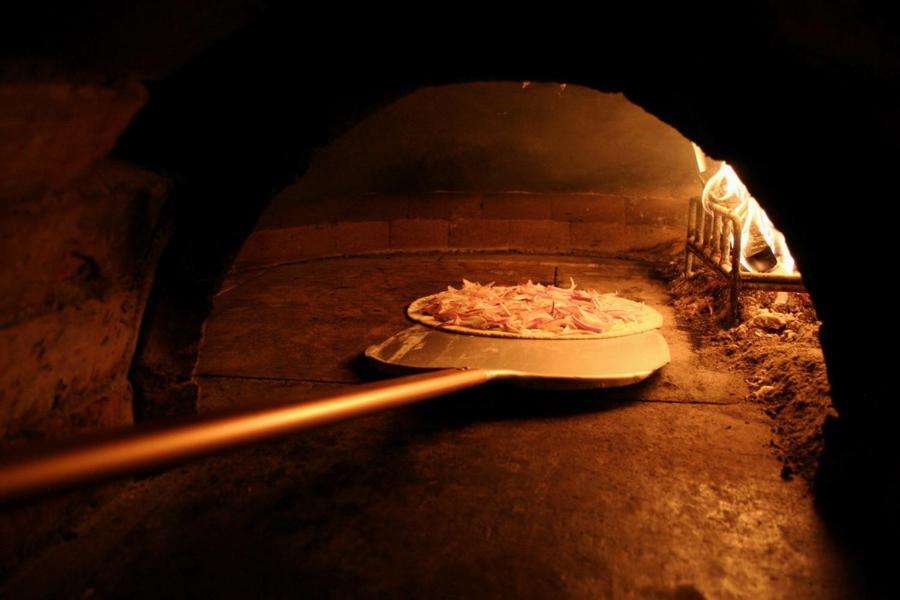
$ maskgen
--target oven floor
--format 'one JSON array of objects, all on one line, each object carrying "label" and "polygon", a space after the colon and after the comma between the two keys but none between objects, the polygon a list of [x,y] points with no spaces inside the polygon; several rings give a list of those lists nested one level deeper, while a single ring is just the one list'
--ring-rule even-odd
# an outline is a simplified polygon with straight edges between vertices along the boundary
[{"label": "oven floor", "polygon": [[854,597],[851,573],[817,515],[802,481],[783,481],[769,446],[771,422],[758,406],[744,402],[746,387],[740,375],[706,367],[693,348],[690,333],[678,327],[664,285],[651,277],[651,265],[637,262],[566,257],[480,254],[403,256],[317,260],[232,276],[216,300],[199,364],[203,411],[304,398],[340,389],[372,377],[358,361],[361,350],[407,326],[402,310],[408,302],[463,278],[506,283],[526,279],[580,283],[645,301],[662,312],[673,361],[658,375],[636,387],[588,393],[536,392],[497,385],[201,461],[118,486],[61,541],[26,561],[0,590],[0,597],[132,597],[461,596],[715,598]]}]

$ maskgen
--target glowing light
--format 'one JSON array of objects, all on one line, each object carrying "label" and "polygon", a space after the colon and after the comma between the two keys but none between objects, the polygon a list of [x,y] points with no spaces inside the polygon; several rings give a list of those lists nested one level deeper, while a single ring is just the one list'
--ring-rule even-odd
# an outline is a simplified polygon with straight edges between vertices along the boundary
[{"label": "glowing light", "polygon": [[720,168],[705,184],[701,200],[703,208],[712,213],[711,204],[726,208],[740,217],[742,225],[741,236],[741,267],[750,272],[796,273],[796,266],[783,234],[775,228],[768,216],[740,179],[732,167],[723,162]]}]

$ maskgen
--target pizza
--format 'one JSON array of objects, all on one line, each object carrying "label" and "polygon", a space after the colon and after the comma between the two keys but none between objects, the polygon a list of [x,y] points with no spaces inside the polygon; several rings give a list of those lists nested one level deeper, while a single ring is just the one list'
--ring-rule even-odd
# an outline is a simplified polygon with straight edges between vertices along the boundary
[{"label": "pizza", "polygon": [[464,279],[460,288],[448,287],[446,291],[423,297],[411,303],[406,312],[413,320],[438,329],[460,333],[498,337],[552,339],[593,339],[626,336],[662,327],[662,316],[655,310],[642,303],[623,298],[613,293],[600,293],[593,289],[579,289],[571,278],[569,288],[530,282],[513,286],[482,285]]}]

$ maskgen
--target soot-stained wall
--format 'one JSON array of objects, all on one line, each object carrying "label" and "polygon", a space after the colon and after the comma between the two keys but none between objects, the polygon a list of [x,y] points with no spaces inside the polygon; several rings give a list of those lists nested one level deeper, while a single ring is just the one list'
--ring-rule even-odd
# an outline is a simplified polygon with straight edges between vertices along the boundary
[{"label": "soot-stained wall", "polygon": [[633,193],[668,196],[695,192],[697,179],[689,144],[683,136],[619,94],[608,94],[580,86],[549,83],[492,82],[429,87],[418,90],[380,111],[316,153],[307,173],[293,186],[280,195],[276,204],[306,198],[361,192],[502,191]]},{"label": "soot-stained wall", "polygon": [[146,98],[146,90],[135,83],[111,86],[83,83],[10,81],[0,83],[0,255],[3,259],[0,281],[0,441],[71,434],[72,430],[127,424],[133,419],[128,371],[155,265],[157,247],[165,241],[157,237],[161,209],[169,190],[169,180],[136,165],[106,156]]},{"label": "soot-stained wall", "polygon": [[238,268],[314,256],[385,250],[445,249],[508,249],[616,253],[645,250],[674,244],[682,239],[687,199],[700,191],[689,140],[621,95],[573,85],[525,82],[477,82],[421,88],[372,115],[314,154],[308,172],[276,197],[238,259]]}]

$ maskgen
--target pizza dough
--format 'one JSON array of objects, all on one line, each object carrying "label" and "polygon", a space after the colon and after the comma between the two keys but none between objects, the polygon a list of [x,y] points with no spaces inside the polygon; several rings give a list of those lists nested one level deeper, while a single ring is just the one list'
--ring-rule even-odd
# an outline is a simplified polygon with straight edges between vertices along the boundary
[{"label": "pizza dough", "polygon": [[496,286],[492,283],[484,285],[463,280],[462,288],[448,287],[447,291],[417,299],[407,309],[408,316],[415,321],[445,331],[483,336],[528,339],[599,339],[630,335],[662,327],[662,316],[655,310],[642,303],[631,301],[613,294],[602,294],[592,289],[578,289],[573,280],[568,288],[528,283],[515,286]]}]

